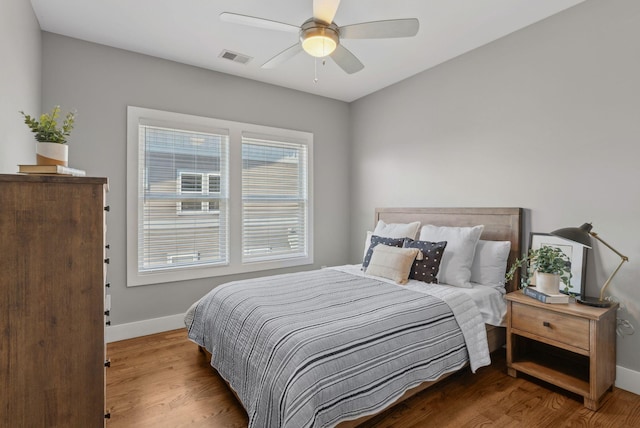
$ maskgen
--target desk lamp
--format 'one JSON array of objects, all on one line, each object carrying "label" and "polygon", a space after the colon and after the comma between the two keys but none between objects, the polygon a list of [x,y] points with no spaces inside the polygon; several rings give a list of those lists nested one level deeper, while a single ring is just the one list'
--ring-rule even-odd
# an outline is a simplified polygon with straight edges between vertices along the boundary
[{"label": "desk lamp", "polygon": [[555,230],[551,234],[577,243],[590,248],[592,247],[592,237],[599,241],[604,245],[615,253],[621,258],[621,262],[609,277],[601,288],[599,298],[593,298],[582,296],[575,300],[579,303],[591,306],[602,307],[609,307],[613,303],[604,299],[604,293],[614,276],[626,261],[628,261],[628,257],[622,254],[606,242],[599,237],[597,233],[591,231],[592,227],[592,223],[585,223],[579,227],[572,227]]}]

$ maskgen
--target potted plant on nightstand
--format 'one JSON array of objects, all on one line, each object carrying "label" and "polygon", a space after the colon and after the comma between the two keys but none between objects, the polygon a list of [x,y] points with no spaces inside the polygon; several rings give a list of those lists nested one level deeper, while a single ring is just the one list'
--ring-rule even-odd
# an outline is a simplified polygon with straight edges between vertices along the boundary
[{"label": "potted plant on nightstand", "polygon": [[567,255],[558,248],[550,246],[543,246],[537,249],[530,249],[526,256],[515,261],[507,273],[506,277],[507,281],[511,280],[517,270],[524,264],[528,262],[528,273],[522,282],[525,287],[529,285],[535,275],[535,280],[536,288],[546,294],[558,294],[560,281],[564,282],[564,291],[567,292],[569,288],[569,282],[571,277],[570,266],[570,261]]},{"label": "potted plant on nightstand", "polygon": [[68,165],[68,151],[67,140],[73,128],[75,120],[75,112],[68,112],[61,126],[57,123],[60,115],[60,106],[55,106],[51,112],[42,114],[39,118],[35,118],[20,111],[24,118],[25,123],[35,135],[36,145],[37,165]]}]

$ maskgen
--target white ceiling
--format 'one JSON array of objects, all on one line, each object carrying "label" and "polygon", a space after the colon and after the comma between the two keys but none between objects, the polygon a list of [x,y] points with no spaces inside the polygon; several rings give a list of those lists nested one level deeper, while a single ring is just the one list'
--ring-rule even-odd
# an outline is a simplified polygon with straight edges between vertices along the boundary
[{"label": "white ceiling", "polygon": [[[364,40],[344,40],[343,45],[356,55],[366,67],[361,71],[350,76],[329,59],[324,66],[318,61],[317,68],[318,82],[314,83],[314,59],[303,52],[275,69],[261,69],[262,64],[297,41],[297,34],[245,26],[219,21],[220,12],[231,12],[299,25],[312,16],[312,0],[30,0],[42,30],[127,50],[235,75],[349,102],[388,86],[584,1],[574,0],[342,0],[334,20],[338,26],[370,21],[416,17],[420,22],[420,30],[415,38]],[[254,57],[245,65],[220,58],[223,49]]]}]

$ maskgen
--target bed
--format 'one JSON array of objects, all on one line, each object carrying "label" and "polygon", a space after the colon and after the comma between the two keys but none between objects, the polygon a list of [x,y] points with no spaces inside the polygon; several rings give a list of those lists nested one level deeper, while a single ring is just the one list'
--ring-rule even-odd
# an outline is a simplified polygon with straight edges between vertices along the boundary
[{"label": "bed", "polygon": [[[233,282],[219,286],[191,306],[185,317],[190,339],[211,357],[211,364],[228,384],[249,415],[249,427],[354,426],[467,366],[473,371],[490,363],[490,353],[504,344],[506,331],[502,325],[504,293],[514,290],[519,281],[517,274],[509,284],[436,284],[413,280],[399,286],[395,259],[405,266],[408,258],[416,259],[433,261],[432,254],[438,254],[437,276],[453,283],[457,282],[458,267],[453,258],[465,253],[466,247],[456,247],[458,236],[450,232],[475,235],[475,263],[499,246],[508,265],[521,254],[522,208],[380,208],[375,210],[374,229],[365,241],[363,258],[368,265],[364,273],[359,264]],[[427,242],[433,247],[417,249],[411,243],[424,245],[430,237],[449,237],[449,241]],[[392,237],[404,234],[417,223],[420,230],[412,239]],[[487,272],[474,264],[470,268],[478,278]],[[371,245],[375,241],[384,245]]]}]

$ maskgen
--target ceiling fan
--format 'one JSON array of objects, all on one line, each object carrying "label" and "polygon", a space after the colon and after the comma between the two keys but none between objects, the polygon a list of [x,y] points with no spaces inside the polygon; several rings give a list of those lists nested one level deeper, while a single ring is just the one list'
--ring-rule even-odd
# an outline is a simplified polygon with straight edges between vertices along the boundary
[{"label": "ceiling fan", "polygon": [[282,51],[262,65],[262,68],[274,68],[298,54],[303,50],[312,56],[320,58],[330,56],[339,67],[349,74],[355,73],[365,68],[358,58],[342,45],[341,39],[369,39],[411,37],[417,34],[419,27],[419,20],[414,18],[377,21],[354,24],[340,27],[333,22],[340,0],[313,0],[313,17],[309,19],[299,26],[261,18],[227,12],[220,13],[220,19],[227,22],[299,34],[299,42]]}]

